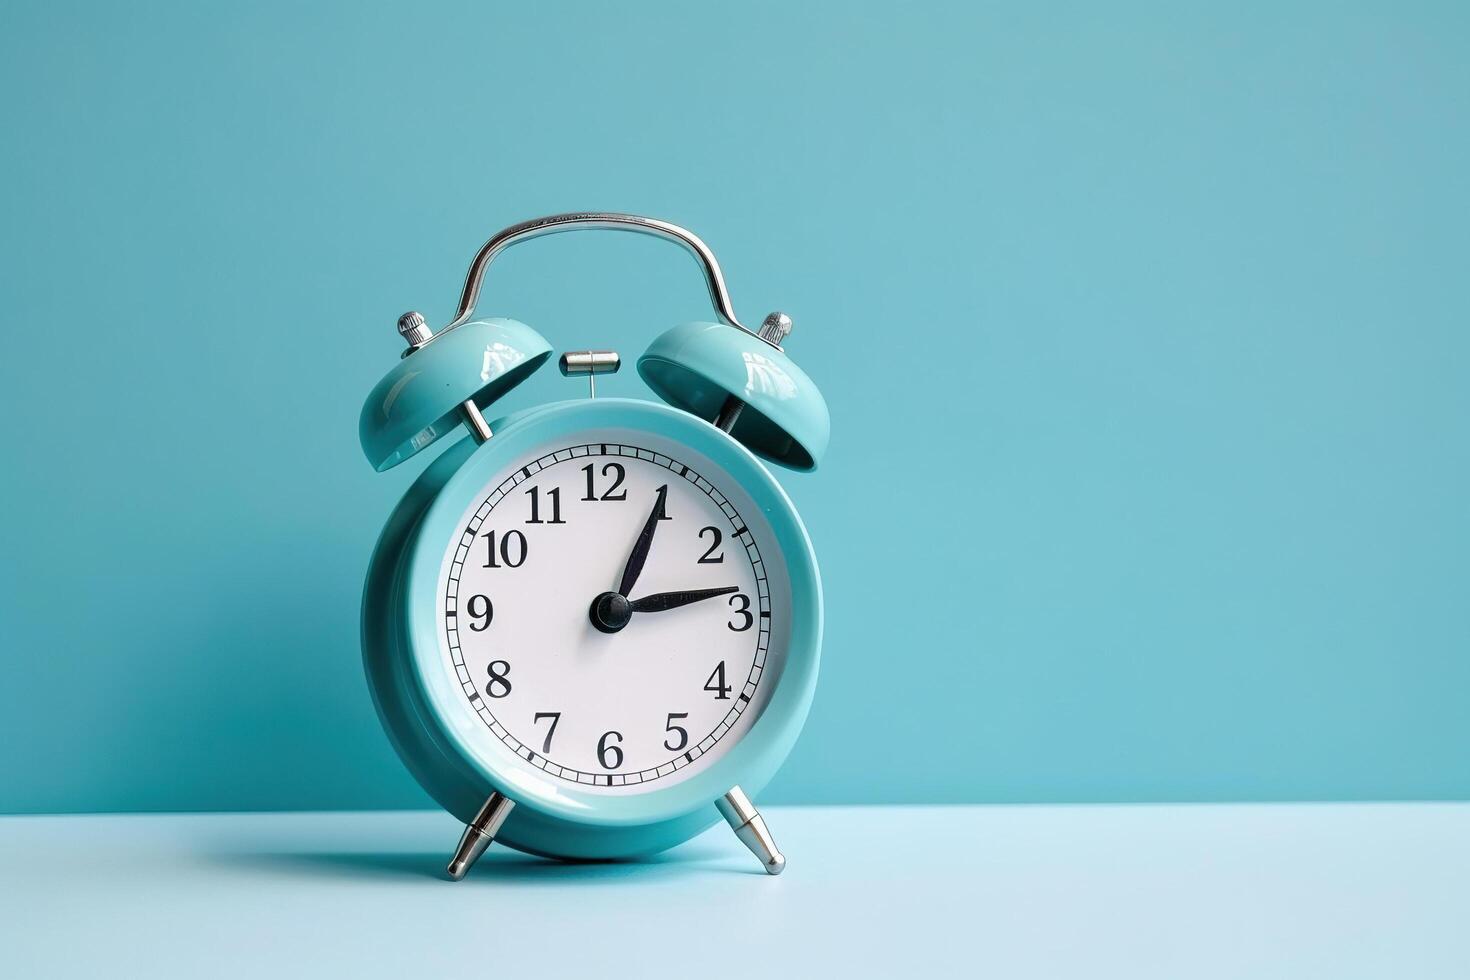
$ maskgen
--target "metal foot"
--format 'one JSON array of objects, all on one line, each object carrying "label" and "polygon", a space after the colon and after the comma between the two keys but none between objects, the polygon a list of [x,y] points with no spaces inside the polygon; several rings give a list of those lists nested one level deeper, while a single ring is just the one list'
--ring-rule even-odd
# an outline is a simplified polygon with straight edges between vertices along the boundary
[{"label": "metal foot", "polygon": [[733,829],[737,837],[762,863],[768,875],[780,875],[786,866],[786,860],[777,847],[762,817],[743,791],[737,785],[715,803],[719,811]]},{"label": "metal foot", "polygon": [[498,792],[493,792],[466,829],[447,868],[448,877],[456,881],[461,880],[489,846],[516,804]]}]

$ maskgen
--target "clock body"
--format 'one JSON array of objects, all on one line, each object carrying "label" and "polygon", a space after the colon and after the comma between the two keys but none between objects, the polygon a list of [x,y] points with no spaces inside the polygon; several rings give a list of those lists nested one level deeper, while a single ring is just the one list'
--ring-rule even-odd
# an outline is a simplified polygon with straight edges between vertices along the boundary
[{"label": "clock body", "polygon": [[[363,647],[368,680],[382,722],[404,763],[434,800],[467,824],[493,790],[519,804],[496,840],[525,851],[568,858],[613,858],[655,852],[689,839],[719,818],[712,803],[736,785],[757,794],[785,759],[804,724],[816,683],[822,627],[821,582],[809,538],[790,500],[762,463],[726,433],[685,411],[635,399],[589,399],[545,405],[492,422],[493,437],[480,445],[466,438],[443,452],[410,488],[390,518],[372,558],[363,604]],[[588,611],[599,594],[617,589],[632,547],[647,524],[654,536],[630,599],[695,591],[706,597],[679,606],[635,613],[616,633],[596,628]]]}]

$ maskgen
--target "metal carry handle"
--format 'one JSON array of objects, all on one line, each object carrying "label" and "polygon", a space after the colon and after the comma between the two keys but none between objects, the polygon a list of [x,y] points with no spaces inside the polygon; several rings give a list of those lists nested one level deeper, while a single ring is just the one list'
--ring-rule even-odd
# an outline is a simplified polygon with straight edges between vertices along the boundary
[{"label": "metal carry handle", "polygon": [[756,334],[744,325],[736,317],[717,259],[707,245],[689,230],[665,221],[631,214],[599,212],[574,212],[541,217],[513,225],[497,233],[479,250],[469,269],[455,318],[441,330],[448,330],[467,322],[473,315],[486,271],[497,255],[514,244],[551,234],[581,230],[609,230],[639,233],[671,241],[684,247],[700,264],[715,312],[724,323]]}]

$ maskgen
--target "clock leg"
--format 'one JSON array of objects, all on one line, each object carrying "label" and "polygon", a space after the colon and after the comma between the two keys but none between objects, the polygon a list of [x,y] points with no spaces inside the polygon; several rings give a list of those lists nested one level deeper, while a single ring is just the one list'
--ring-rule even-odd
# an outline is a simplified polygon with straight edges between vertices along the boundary
[{"label": "clock leg", "polygon": [[784,870],[786,862],[760,814],[740,787],[736,786],[716,802],[717,809],[733,829],[737,837],[762,863],[768,874],[777,875]]},{"label": "clock leg", "polygon": [[461,880],[489,846],[516,804],[498,792],[493,792],[480,809],[476,816],[467,826],[447,869],[448,876],[455,881]]}]

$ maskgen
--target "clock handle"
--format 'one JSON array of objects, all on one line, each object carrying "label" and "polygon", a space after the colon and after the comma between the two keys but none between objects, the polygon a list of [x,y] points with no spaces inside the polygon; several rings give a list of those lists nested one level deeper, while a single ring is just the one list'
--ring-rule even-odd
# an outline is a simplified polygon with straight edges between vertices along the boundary
[{"label": "clock handle", "polygon": [[[713,423],[759,456],[798,470],[814,470],[831,435],[828,409],[814,383],[790,359],[782,345],[793,324],[784,313],[770,313],[757,330],[746,326],[737,318],[719,265],[711,249],[693,232],[669,222],[638,215],[609,212],[571,212],[527,220],[499,231],[480,248],[470,265],[454,319],[435,332],[419,312],[406,313],[397,321],[409,361],[380,382],[365,406],[359,427],[369,459],[379,471],[402,461],[464,421],[481,443],[492,436],[479,410],[536,370],[548,352],[545,341],[524,325],[500,317],[472,321],[487,270],[495,257],[512,245],[546,235],[579,230],[609,230],[644,234],[679,244],[699,262],[718,322],[684,323],[660,335],[637,362],[644,382],[665,402]],[[513,347],[517,356],[488,384],[465,383],[455,372],[481,373],[481,341]],[[413,398],[401,398],[399,385],[409,385]],[[446,390],[455,400],[444,405]],[[464,352],[479,353],[464,362]],[[448,385],[437,375],[450,374]]]},{"label": "clock handle", "polygon": [[715,312],[724,323],[756,334],[737,319],[719,264],[713,253],[703,241],[689,230],[669,222],[632,214],[605,212],[574,212],[536,218],[507,227],[490,238],[476,255],[468,271],[455,318],[438,332],[454,328],[470,320],[473,315],[486,271],[496,256],[512,245],[547,235],[580,230],[612,230],[644,234],[676,243],[686,249],[700,264]]}]

